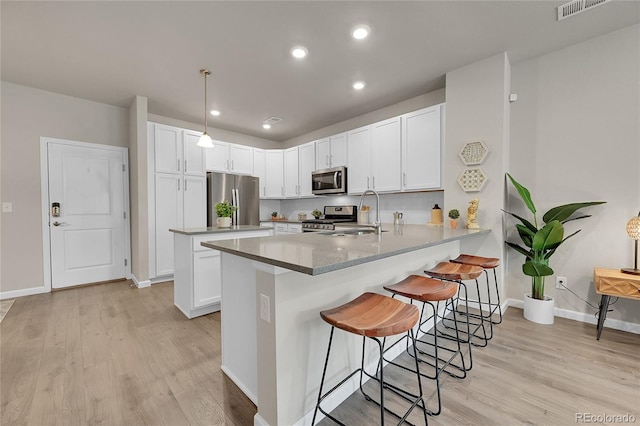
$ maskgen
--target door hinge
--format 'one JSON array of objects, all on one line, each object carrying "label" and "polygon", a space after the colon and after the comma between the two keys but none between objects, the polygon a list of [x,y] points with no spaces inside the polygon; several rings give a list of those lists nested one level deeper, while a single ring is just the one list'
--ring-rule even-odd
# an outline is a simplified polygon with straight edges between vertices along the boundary
[{"label": "door hinge", "polygon": [[122,164],[122,171],[125,172],[125,166],[126,165]]},{"label": "door hinge", "polygon": [[128,262],[128,260],[126,259],[124,259],[124,265],[127,266]]},{"label": "door hinge", "polygon": [[123,217],[126,221],[126,212],[123,212]]}]

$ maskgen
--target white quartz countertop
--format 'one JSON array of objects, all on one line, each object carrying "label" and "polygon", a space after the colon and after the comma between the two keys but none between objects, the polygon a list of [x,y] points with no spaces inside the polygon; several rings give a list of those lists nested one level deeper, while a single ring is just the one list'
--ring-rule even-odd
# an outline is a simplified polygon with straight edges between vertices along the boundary
[{"label": "white quartz countertop", "polygon": [[239,225],[226,228],[210,227],[188,228],[181,228],[169,229],[170,232],[187,235],[212,234],[226,233],[239,232],[249,231],[264,230],[268,230],[267,228],[258,226],[248,225]]},{"label": "white quartz countertop", "polygon": [[438,228],[429,228],[424,225],[390,225],[383,225],[383,233],[379,235],[372,234],[356,235],[333,235],[317,232],[282,235],[276,236],[202,242],[203,246],[272,265],[311,275],[317,275],[444,243],[489,233],[491,230],[477,230]]}]

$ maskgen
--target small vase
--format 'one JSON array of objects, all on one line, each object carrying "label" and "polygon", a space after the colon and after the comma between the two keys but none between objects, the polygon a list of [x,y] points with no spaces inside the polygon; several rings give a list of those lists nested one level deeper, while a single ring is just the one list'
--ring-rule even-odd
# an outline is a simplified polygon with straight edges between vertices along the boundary
[{"label": "small vase", "polygon": [[458,224],[458,219],[450,219],[450,228],[452,229],[456,229]]},{"label": "small vase", "polygon": [[554,299],[548,296],[544,296],[545,300],[535,299],[528,292],[524,297],[524,318],[532,322],[549,325],[554,323]]},{"label": "small vase", "polygon": [[227,228],[231,226],[231,217],[218,217],[217,220],[217,227],[220,228]]}]

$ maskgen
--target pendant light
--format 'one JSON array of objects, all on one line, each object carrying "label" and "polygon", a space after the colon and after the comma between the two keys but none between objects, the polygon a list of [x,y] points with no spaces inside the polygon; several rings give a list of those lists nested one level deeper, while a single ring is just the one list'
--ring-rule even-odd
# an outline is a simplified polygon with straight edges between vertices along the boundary
[{"label": "pendant light", "polygon": [[205,102],[204,105],[204,132],[197,142],[197,146],[205,148],[213,148],[214,146],[211,138],[207,132],[207,78],[212,72],[206,69],[201,69],[200,72],[204,77],[205,86],[204,95]]}]

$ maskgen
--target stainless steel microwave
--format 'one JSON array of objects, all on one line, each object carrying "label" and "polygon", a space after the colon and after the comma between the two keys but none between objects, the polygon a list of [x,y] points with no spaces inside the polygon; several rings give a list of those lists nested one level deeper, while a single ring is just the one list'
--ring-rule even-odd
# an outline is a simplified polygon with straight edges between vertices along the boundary
[{"label": "stainless steel microwave", "polygon": [[347,194],[347,171],[346,167],[336,167],[334,168],[318,170],[312,172],[312,193],[316,195],[339,194]]}]

